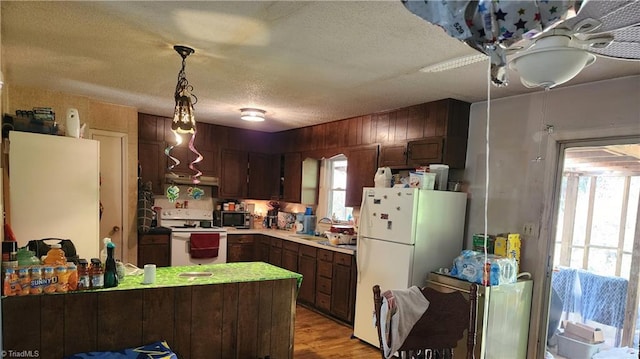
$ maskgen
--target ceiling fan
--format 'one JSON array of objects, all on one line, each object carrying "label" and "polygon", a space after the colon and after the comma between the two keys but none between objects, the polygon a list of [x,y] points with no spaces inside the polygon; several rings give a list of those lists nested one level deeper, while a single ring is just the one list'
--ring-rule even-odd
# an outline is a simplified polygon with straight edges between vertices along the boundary
[{"label": "ceiling fan", "polygon": [[[482,53],[437,63],[420,70],[424,72],[437,72],[444,71],[487,59],[491,56],[492,64],[500,64],[500,59],[495,60],[495,56],[502,57],[503,66],[497,66],[495,75],[492,65],[492,79],[495,85],[501,85],[501,76],[506,76],[506,64],[518,73],[524,86],[550,88],[567,82],[596,60],[596,56],[630,60],[640,60],[640,0],[611,1],[585,0],[571,3],[580,9],[575,13],[568,11],[563,20],[556,20],[541,31],[532,31],[523,35],[516,41],[506,41],[499,45],[498,54],[487,52],[478,42],[465,39],[466,43]],[[470,6],[478,6],[476,1],[465,9],[466,23],[471,24],[469,20]],[[418,13],[407,6],[408,1],[404,3],[411,11],[424,18],[423,14]],[[472,32],[478,30],[471,27]],[[519,3],[529,3],[523,0]],[[502,85],[507,84],[505,79]]]}]

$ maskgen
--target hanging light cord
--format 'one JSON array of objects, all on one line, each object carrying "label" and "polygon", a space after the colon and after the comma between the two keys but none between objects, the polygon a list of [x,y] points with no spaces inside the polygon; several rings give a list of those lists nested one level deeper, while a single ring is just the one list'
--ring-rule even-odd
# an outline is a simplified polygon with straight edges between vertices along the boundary
[{"label": "hanging light cord", "polygon": [[487,279],[490,273],[486,267],[488,263],[488,254],[487,250],[488,244],[488,207],[489,185],[489,179],[490,173],[489,168],[490,142],[490,124],[491,102],[491,61],[488,61],[487,78],[487,94],[486,117],[486,123],[485,146],[486,153],[485,168],[485,191],[484,214],[484,257],[485,271],[487,271]]}]

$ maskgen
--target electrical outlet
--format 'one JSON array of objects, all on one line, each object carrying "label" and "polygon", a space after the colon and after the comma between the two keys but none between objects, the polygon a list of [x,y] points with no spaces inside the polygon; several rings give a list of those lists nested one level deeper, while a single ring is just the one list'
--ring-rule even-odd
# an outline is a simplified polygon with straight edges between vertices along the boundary
[{"label": "electrical outlet", "polygon": [[531,222],[526,222],[528,223],[524,223],[522,230],[522,234],[525,236],[531,237],[535,237],[537,234],[537,226],[536,224]]}]

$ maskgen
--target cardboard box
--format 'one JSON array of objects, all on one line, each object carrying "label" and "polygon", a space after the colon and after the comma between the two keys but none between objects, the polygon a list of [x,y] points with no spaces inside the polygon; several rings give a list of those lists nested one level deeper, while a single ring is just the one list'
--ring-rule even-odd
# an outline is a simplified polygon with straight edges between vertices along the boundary
[{"label": "cardboard box", "polygon": [[436,174],[427,172],[411,172],[410,177],[409,186],[412,188],[416,188],[433,190],[435,188],[435,184]]},{"label": "cardboard box", "polygon": [[[474,234],[473,237],[473,250],[479,252],[484,252],[484,245],[485,247],[484,239],[484,235],[482,234]],[[490,254],[494,254],[494,247],[495,237],[491,235],[488,235],[487,244],[487,253]]]},{"label": "cardboard box", "polygon": [[558,354],[568,359],[589,359],[600,350],[600,344],[592,344],[586,343],[567,337],[563,334],[557,336],[558,340]]},{"label": "cardboard box", "polygon": [[516,233],[509,233],[507,234],[498,234],[495,241],[494,252],[497,255],[502,256],[507,258],[511,258],[515,259],[518,266],[518,272],[519,268],[521,249],[521,242],[520,235]]},{"label": "cardboard box", "polygon": [[563,321],[564,334],[566,337],[590,344],[595,344],[604,342],[604,334],[600,328],[596,328],[580,323],[569,321]]}]

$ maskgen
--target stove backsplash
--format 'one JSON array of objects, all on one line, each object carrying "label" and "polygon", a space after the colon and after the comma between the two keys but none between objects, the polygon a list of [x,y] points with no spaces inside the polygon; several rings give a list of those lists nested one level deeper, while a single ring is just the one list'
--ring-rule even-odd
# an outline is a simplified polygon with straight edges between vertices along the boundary
[{"label": "stove backsplash", "polygon": [[[164,208],[162,209],[173,208],[185,208],[185,200],[187,204],[186,208],[200,209],[213,211],[213,203],[214,203],[211,192],[212,188],[207,186],[196,187],[203,190],[204,194],[199,199],[195,199],[189,195],[189,189],[193,187],[188,185],[178,185],[179,191],[179,198],[173,203],[168,200],[166,196],[162,195],[154,195],[154,206]],[[165,194],[167,186],[169,185],[165,185]]]}]

